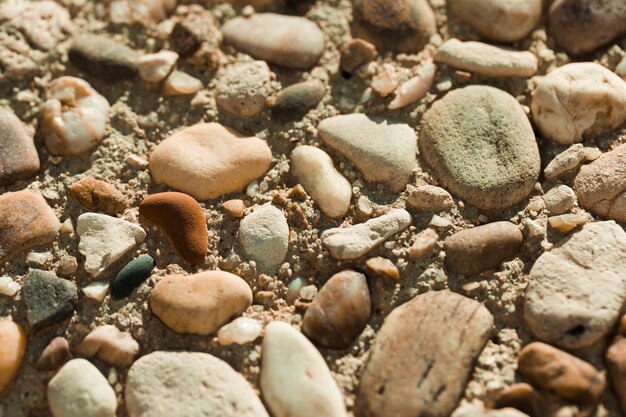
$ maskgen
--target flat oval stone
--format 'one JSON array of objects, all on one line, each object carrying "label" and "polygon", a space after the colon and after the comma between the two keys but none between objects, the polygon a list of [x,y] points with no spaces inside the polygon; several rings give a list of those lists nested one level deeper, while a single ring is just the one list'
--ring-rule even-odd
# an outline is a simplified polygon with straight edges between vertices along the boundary
[{"label": "flat oval stone", "polygon": [[282,90],[277,94],[272,106],[271,110],[273,118],[279,121],[297,120],[303,117],[321,101],[325,94],[325,86],[320,80],[313,80],[290,85]]},{"label": "flat oval stone", "polygon": [[494,211],[505,209],[525,199],[532,191],[540,173],[540,156],[532,127],[520,104],[508,93],[489,86],[470,86],[452,91],[434,103],[422,118],[419,143],[421,155],[449,191],[480,209]]},{"label": "flat oval stone", "polygon": [[129,205],[128,201],[124,195],[113,185],[103,181],[93,178],[86,178],[72,184],[69,188],[70,194],[89,210],[96,211],[101,211],[110,215],[114,215],[118,213],[122,213]]},{"label": "flat oval stone", "polygon": [[533,335],[538,339],[568,349],[577,349],[589,346],[597,342],[610,332],[617,320],[626,298],[626,280],[623,272],[626,268],[626,232],[613,221],[587,223],[578,231],[558,242],[551,251],[543,253],[535,262],[529,274],[524,303],[524,318]]},{"label": "flat oval stone", "polygon": [[304,417],[347,417],[343,397],[324,360],[319,352],[305,336],[288,324],[280,321],[273,321],[266,327],[262,345],[262,360],[260,380],[260,385],[264,401],[274,417],[289,417],[293,416]]},{"label": "flat oval stone", "polygon": [[87,416],[100,417],[112,417],[116,416],[117,401],[115,392],[106,379],[94,365],[84,359],[73,359],[65,364],[49,382],[47,390],[48,403],[54,417],[83,417]]},{"label": "flat oval stone", "polygon": [[351,270],[347,270],[335,274],[326,282],[307,309],[303,317],[302,332],[314,342],[324,347],[339,349],[344,349],[351,345],[363,330],[370,318],[372,309],[369,289],[365,275],[359,272]]},{"label": "flat oval stone", "polygon": [[225,43],[231,44],[258,59],[264,60],[270,63],[288,68],[299,69],[308,69],[317,63],[324,50],[325,43],[324,34],[315,23],[305,18],[267,13],[258,13],[248,17],[237,17],[227,22],[222,28]]},{"label": "flat oval stone", "polygon": [[621,0],[597,0],[592,2],[587,0],[556,0],[551,4],[548,14],[548,26],[550,33],[563,48],[570,54],[578,55],[587,53],[607,44],[613,40],[626,34],[626,26],[624,22],[626,18],[626,4]]},{"label": "flat oval stone", "polygon": [[252,291],[244,280],[233,274],[221,271],[207,271],[188,276],[178,275],[170,275],[163,278],[156,284],[150,295],[149,303],[152,311],[158,317],[172,330],[179,333],[190,333],[204,335],[212,334],[224,324],[247,309],[252,304]]},{"label": "flat oval stone", "polygon": [[184,192],[200,200],[217,198],[223,195],[242,190],[252,181],[266,173],[272,161],[272,152],[265,141],[255,137],[246,137],[217,123],[203,123],[186,128],[167,138],[154,148],[149,161],[149,169],[156,184],[164,184]]},{"label": "flat oval stone", "polygon": [[7,260],[19,253],[38,245],[48,244],[56,240],[61,225],[53,210],[48,205],[42,196],[38,193],[30,191],[19,191],[17,192],[8,192],[0,195],[0,260]]},{"label": "flat oval stone", "polygon": [[289,227],[282,211],[271,204],[267,203],[259,207],[241,221],[238,234],[239,241],[246,254],[262,269],[269,271],[275,271],[284,261],[288,250],[289,238]]},{"label": "flat oval stone", "polygon": [[40,170],[40,160],[34,142],[33,136],[27,130],[24,124],[13,112],[7,109],[0,109],[0,148],[2,151],[0,154],[0,185],[10,185],[18,180],[31,178]]},{"label": "flat oval stone", "polygon": [[117,327],[110,325],[104,325],[96,328],[91,332],[78,344],[74,347],[77,356],[89,359],[96,358],[110,365],[117,367],[127,367],[131,365],[139,351],[139,344],[135,341],[130,333],[120,331]]},{"label": "flat oval stone", "polygon": [[64,320],[72,315],[78,303],[78,294],[76,285],[71,281],[57,277],[55,273],[36,269],[30,269],[25,279],[24,285],[22,289],[24,299],[27,309],[27,317],[30,325],[33,330],[38,330],[50,324]]},{"label": "flat oval stone", "polygon": [[446,254],[445,263],[446,268],[449,272],[466,275],[474,275],[490,269],[498,268],[502,262],[509,260],[516,256],[522,248],[523,235],[518,227],[512,223],[505,221],[500,221],[487,224],[460,231],[444,240],[444,249]]},{"label": "flat oval stone", "polygon": [[25,333],[21,326],[11,320],[3,319],[0,322],[0,394],[5,391],[18,374],[21,365],[25,354],[27,341]]},{"label": "flat oval stone", "polygon": [[90,34],[82,34],[75,37],[68,52],[68,56],[71,63],[83,71],[100,78],[110,81],[132,78],[138,74],[137,64],[137,60],[139,56],[135,51],[123,44],[102,36]]},{"label": "flat oval stone", "polygon": [[139,213],[147,219],[161,227],[170,238],[174,246],[184,259],[193,264],[202,263],[208,250],[208,233],[204,211],[195,199],[185,193],[171,192],[152,194],[145,198],[139,206]]},{"label": "flat oval stone", "polygon": [[113,299],[119,299],[127,297],[149,277],[155,265],[155,260],[149,255],[141,255],[128,263],[124,267],[116,276],[111,285],[111,295]]},{"label": "flat oval stone", "polygon": [[125,389],[126,404],[129,417],[183,416],[188,417],[269,417],[263,405],[246,379],[225,362],[207,353],[193,352],[171,352],[157,351],[142,357],[133,363],[129,371]]},{"label": "flat oval stone", "polygon": [[438,417],[449,416],[461,399],[476,360],[493,333],[494,318],[481,303],[448,291],[431,291],[417,296],[410,301],[393,310],[386,318],[374,340],[364,371],[357,396],[356,410],[358,415],[372,417],[412,417],[423,415]]}]

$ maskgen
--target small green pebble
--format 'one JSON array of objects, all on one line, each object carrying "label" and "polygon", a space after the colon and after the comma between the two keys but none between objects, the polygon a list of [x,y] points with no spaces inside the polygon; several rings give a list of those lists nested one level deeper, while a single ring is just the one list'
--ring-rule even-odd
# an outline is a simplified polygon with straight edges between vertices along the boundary
[{"label": "small green pebble", "polygon": [[141,255],[128,263],[117,275],[113,281],[111,287],[111,294],[113,299],[120,299],[128,296],[144,281],[150,276],[151,272],[155,265],[154,259],[149,255]]}]

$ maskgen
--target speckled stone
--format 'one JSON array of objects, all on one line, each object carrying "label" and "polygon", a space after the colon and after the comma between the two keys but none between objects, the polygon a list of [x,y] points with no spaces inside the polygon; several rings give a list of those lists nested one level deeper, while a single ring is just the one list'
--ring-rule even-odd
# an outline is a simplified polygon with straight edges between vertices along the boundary
[{"label": "speckled stone", "polygon": [[25,126],[19,118],[11,111],[7,109],[0,108],[0,148],[2,151],[0,154],[0,185],[9,185],[18,180],[32,178],[39,170],[40,166],[40,162],[38,154],[34,144],[33,136],[27,130]]},{"label": "speckled stone", "polygon": [[65,279],[59,278],[52,272],[35,269],[31,269],[26,277],[22,291],[27,310],[27,317],[30,325],[33,330],[38,330],[50,324],[61,321],[72,315],[78,303],[77,287],[73,282]]},{"label": "speckled stone", "polygon": [[113,299],[119,299],[127,297],[149,277],[155,265],[155,260],[149,255],[141,255],[128,263],[116,276],[111,285],[111,295]]},{"label": "speckled stone", "polygon": [[238,234],[239,241],[246,255],[257,264],[260,269],[270,271],[275,271],[284,261],[288,250],[289,240],[289,227],[282,211],[270,203],[267,203],[257,208],[251,213],[246,216],[241,222]]}]

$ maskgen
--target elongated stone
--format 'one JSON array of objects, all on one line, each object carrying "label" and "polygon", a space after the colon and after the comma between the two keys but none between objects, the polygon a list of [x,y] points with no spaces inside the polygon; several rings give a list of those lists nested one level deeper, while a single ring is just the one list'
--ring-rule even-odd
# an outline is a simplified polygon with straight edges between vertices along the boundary
[{"label": "elongated stone", "polygon": [[128,263],[116,276],[111,285],[111,296],[115,299],[120,299],[128,296],[148,278],[155,265],[155,260],[149,255],[141,255]]},{"label": "elongated stone", "polygon": [[3,319],[0,322],[0,394],[5,391],[18,374],[20,368],[25,354],[27,341],[25,333],[21,326],[11,320]]}]

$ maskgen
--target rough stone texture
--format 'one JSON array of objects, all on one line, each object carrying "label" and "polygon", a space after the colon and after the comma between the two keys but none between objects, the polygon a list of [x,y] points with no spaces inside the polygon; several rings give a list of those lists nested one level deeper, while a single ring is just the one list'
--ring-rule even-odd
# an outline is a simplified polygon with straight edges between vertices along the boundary
[{"label": "rough stone texture", "polygon": [[206,271],[191,276],[175,275],[166,276],[157,283],[151,293],[149,303],[152,310],[167,326],[176,332],[206,335],[214,333],[224,324],[247,309],[252,304],[252,291],[246,282],[236,275],[221,271]]},{"label": "rough stone texture", "polygon": [[[605,356],[608,372],[613,390],[616,394],[619,405],[624,413],[626,410],[626,339],[623,334],[619,334],[614,340],[608,349]],[[622,317],[621,324],[623,325],[625,321]]]},{"label": "rough stone texture", "polygon": [[75,346],[75,351],[77,356],[89,359],[96,358],[112,366],[119,367],[127,367],[131,365],[139,351],[139,344],[135,341],[130,333],[120,331],[114,325],[104,325],[96,328],[87,335],[80,343]]},{"label": "rough stone texture", "polygon": [[27,342],[25,333],[20,325],[8,319],[0,319],[0,395],[4,392],[15,378],[17,376],[25,354]]},{"label": "rough stone texture", "polygon": [[215,99],[218,106],[230,113],[240,117],[249,118],[255,117],[260,115],[266,107],[266,103],[271,91],[270,80],[271,82],[271,73],[267,64],[263,61],[254,61],[236,65],[228,69],[224,75],[219,79],[216,86]]},{"label": "rough stone texture", "polygon": [[170,44],[173,49],[183,57],[197,65],[204,64],[213,67],[218,66],[216,50],[221,42],[222,36],[213,14],[199,4],[192,4],[184,10],[182,9],[177,10],[177,14],[172,19],[175,23],[169,37]]},{"label": "rough stone texture", "polygon": [[515,98],[501,90],[486,86],[469,86],[451,92],[433,104],[422,119],[420,131],[420,154],[437,175],[447,189],[470,204],[484,210],[495,211],[504,209],[522,201],[532,192],[540,171],[540,158],[533,130],[524,111]]},{"label": "rough stone texture", "polygon": [[292,416],[305,417],[347,417],[342,395],[323,358],[317,349],[310,343],[306,337],[287,323],[274,321],[266,327],[262,345],[262,360],[260,380],[261,389],[265,403],[274,417],[288,417]]},{"label": "rough stone texture", "polygon": [[186,128],[169,137],[155,147],[150,157],[150,171],[155,182],[159,184],[164,184],[189,194],[198,199],[211,199],[243,189],[253,180],[264,174],[269,168],[272,161],[272,153],[265,141],[255,137],[246,137],[217,123],[203,123]]},{"label": "rough stone texture", "polygon": [[466,275],[474,275],[490,269],[498,268],[502,262],[509,260],[516,256],[522,248],[523,236],[520,230],[515,224],[505,221],[499,221],[460,231],[445,239],[444,248],[446,254],[445,263],[446,268],[449,272]]},{"label": "rough stone texture", "polygon": [[209,354],[196,352],[170,352],[156,351],[140,358],[132,366],[129,371],[125,390],[125,398],[129,417],[156,417],[164,415],[194,417],[269,417],[259,399],[250,385],[241,374],[232,369],[227,363]]},{"label": "rough stone texture", "polygon": [[149,277],[155,265],[155,260],[149,255],[141,255],[128,263],[116,276],[111,285],[111,295],[113,299],[119,299],[127,297]]},{"label": "rough stone texture", "polygon": [[73,282],[65,279],[59,278],[52,272],[35,269],[30,269],[26,277],[22,291],[27,310],[27,316],[29,324],[33,330],[38,330],[53,323],[64,320],[72,315],[78,303],[77,287]]},{"label": "rough stone texture", "polygon": [[259,207],[241,221],[238,234],[239,241],[245,253],[263,270],[272,271],[276,270],[283,262],[288,251],[289,237],[289,227],[282,211],[271,204],[267,203]]},{"label": "rough stone texture", "polygon": [[573,184],[574,191],[581,206],[603,217],[626,223],[626,143],[611,151],[603,154],[591,164],[582,167]]},{"label": "rough stone texture", "polygon": [[461,399],[475,361],[492,334],[494,321],[490,312],[481,303],[448,291],[432,291],[421,295],[392,311],[386,318],[374,341],[361,381],[357,396],[356,415],[360,417],[412,417],[420,415],[428,415],[434,417],[448,417]]},{"label": "rough stone texture", "polygon": [[350,73],[355,71],[361,66],[374,60],[377,55],[376,47],[370,43],[360,38],[349,40],[341,49],[341,54],[340,65],[342,70]]},{"label": "rough stone texture", "polygon": [[81,70],[94,76],[110,81],[132,78],[138,74],[137,63],[138,55],[139,54],[125,45],[105,37],[91,34],[83,34],[75,37],[69,50],[68,55],[70,62]]},{"label": "rough stone texture", "polygon": [[526,346],[520,351],[518,359],[518,372],[534,384],[547,391],[555,393],[563,398],[584,404],[597,404],[601,397],[606,385],[604,374],[598,371],[590,364],[568,353],[541,342],[535,342]]},{"label": "rough stone texture", "polygon": [[454,68],[489,77],[521,77],[526,78],[535,74],[538,69],[538,61],[534,54],[528,51],[514,51],[480,42],[472,41],[463,42],[454,38],[446,41],[439,47],[435,56],[435,61],[448,65]]},{"label": "rough stone texture", "polygon": [[54,417],[114,417],[117,406],[117,399],[114,391],[106,379],[94,365],[84,359],[73,359],[65,364],[49,382],[47,392],[48,403]]},{"label": "rough stone texture", "polygon": [[533,120],[543,136],[560,144],[566,145],[593,137],[616,128],[626,121],[626,82],[609,70],[597,63],[585,62],[563,65],[545,76],[535,78],[531,106]]},{"label": "rough stone texture", "polygon": [[570,349],[577,349],[592,345],[608,333],[615,323],[626,298],[626,279],[624,272],[626,265],[626,234],[622,228],[612,221],[585,224],[581,230],[558,242],[550,252],[545,252],[537,259],[530,272],[524,305],[524,318],[532,333],[539,339],[551,344]]},{"label": "rough stone texture", "polygon": [[350,346],[363,330],[368,322],[371,315],[372,307],[366,276],[358,271],[346,270],[335,274],[324,284],[307,309],[303,317],[302,332],[315,343],[324,347],[339,349],[344,349]]},{"label": "rough stone texture", "polygon": [[360,37],[372,43],[380,50],[392,50],[397,52],[416,53],[422,50],[429,40],[437,31],[435,16],[427,0],[356,0],[353,6],[353,16],[352,33],[354,37]]},{"label": "rough stone texture", "polygon": [[0,260],[8,260],[15,255],[32,247],[53,242],[56,238],[61,225],[54,212],[39,193],[28,191],[19,191],[17,192],[8,192],[0,195]]},{"label": "rough stone texture", "polygon": [[38,154],[34,144],[33,135],[28,132],[26,127],[18,117],[9,109],[0,108],[0,148],[2,151],[0,154],[0,185],[10,185],[18,180],[31,178],[40,170],[40,162]]},{"label": "rough stone texture", "polygon": [[610,42],[626,33],[626,26],[624,22],[626,18],[626,3],[620,0],[597,0],[593,1],[583,0],[556,0],[551,4],[548,14],[548,25],[551,34],[556,40],[558,44],[571,54],[578,55],[590,52]]},{"label": "rough stone texture", "polygon": [[451,0],[448,5],[450,11],[482,35],[491,40],[508,43],[520,40],[528,35],[538,24],[541,16],[542,0],[515,0],[511,1],[489,0]]},{"label": "rough stone texture", "polygon": [[152,194],[140,202],[139,213],[147,219],[162,228],[171,240],[178,253],[187,261],[193,264],[201,263],[204,259],[208,250],[208,233],[205,216],[202,208],[195,199],[185,193],[171,192]]},{"label": "rough stone texture", "polygon": [[379,217],[371,219],[363,223],[343,228],[336,228],[325,230],[321,236],[322,241],[335,259],[346,260],[356,259],[362,256],[386,240],[391,236],[408,227],[411,223],[411,216],[406,210],[400,209],[393,209],[388,213]]},{"label": "rough stone texture", "polygon": [[321,149],[306,145],[301,145],[296,147],[290,156],[290,163],[291,173],[318,205],[323,212],[330,217],[342,217],[348,212],[352,195],[352,187],[350,183],[334,166],[333,161],[329,155]]},{"label": "rough stone texture", "polygon": [[452,197],[445,189],[430,185],[422,185],[411,191],[407,199],[407,208],[420,211],[431,211],[440,212],[448,210],[454,207],[454,201]]},{"label": "rough stone texture", "polygon": [[307,69],[316,64],[323,52],[325,44],[324,34],[315,23],[305,18],[267,13],[259,13],[248,17],[237,17],[227,22],[222,28],[225,43],[233,45],[256,58],[281,66],[294,69]]},{"label": "rough stone texture", "polygon": [[321,101],[325,94],[325,86],[321,81],[314,79],[314,80],[302,82],[290,85],[279,92],[272,104],[271,111],[272,117],[280,122],[285,122],[291,120],[300,120]]},{"label": "rough stone texture", "polygon": [[72,184],[69,188],[70,194],[89,210],[96,211],[101,211],[107,214],[112,215],[123,212],[129,205],[128,201],[124,195],[113,185],[103,181],[92,178],[86,178]]},{"label": "rough stone texture", "polygon": [[324,142],[350,160],[360,170],[366,182],[381,183],[390,188],[391,192],[398,192],[404,189],[408,183],[417,164],[416,157],[417,139],[413,130],[408,125],[399,123],[391,123],[386,120],[362,114],[350,114],[337,116],[325,119],[318,125],[319,135]]},{"label": "rough stone texture", "polygon": [[553,215],[557,215],[567,213],[573,208],[577,201],[575,193],[571,188],[562,184],[554,187],[547,191],[543,198],[547,210]]},{"label": "rough stone texture", "polygon": [[85,256],[84,269],[94,278],[98,277],[106,268],[115,262],[131,249],[145,240],[146,232],[139,225],[107,215],[96,213],[84,213],[78,217],[76,231],[80,239],[78,247],[79,252]]},{"label": "rough stone texture", "polygon": [[66,362],[72,358],[68,341],[63,337],[58,336],[51,340],[49,344],[45,347],[40,356],[35,364],[36,369],[42,371],[52,371],[57,369]]},{"label": "rough stone texture", "polygon": [[603,154],[598,148],[592,147],[585,147],[581,144],[574,144],[564,151],[555,156],[544,169],[544,175],[547,181],[551,181],[562,177],[566,177],[573,173],[586,161],[593,161]]}]

